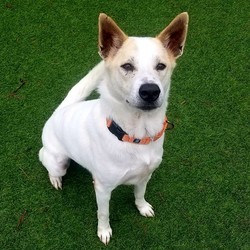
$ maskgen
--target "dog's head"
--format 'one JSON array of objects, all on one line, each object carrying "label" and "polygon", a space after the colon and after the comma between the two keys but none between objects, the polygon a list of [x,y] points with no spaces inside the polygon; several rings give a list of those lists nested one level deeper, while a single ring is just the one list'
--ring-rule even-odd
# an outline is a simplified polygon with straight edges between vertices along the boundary
[{"label": "dog's head", "polygon": [[175,66],[175,62],[178,57],[182,55],[186,39],[188,23],[188,13],[182,13],[175,18],[159,35],[154,38],[144,37],[128,37],[117,25],[112,19],[105,14],[100,14],[99,19],[99,53],[105,62],[109,76],[108,88],[114,98],[120,102],[124,102],[128,105],[141,110],[152,110],[161,107],[168,95],[170,83],[170,77]]}]

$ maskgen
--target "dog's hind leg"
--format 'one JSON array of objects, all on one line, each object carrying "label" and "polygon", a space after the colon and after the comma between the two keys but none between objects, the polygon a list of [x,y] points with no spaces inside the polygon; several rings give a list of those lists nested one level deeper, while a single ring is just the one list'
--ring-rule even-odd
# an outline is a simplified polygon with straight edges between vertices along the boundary
[{"label": "dog's hind leg", "polygon": [[146,190],[147,183],[149,180],[151,176],[150,177],[143,181],[135,185],[134,191],[135,199],[135,203],[141,215],[147,217],[153,217],[154,215],[153,207],[146,201],[144,197]]},{"label": "dog's hind leg", "polygon": [[59,154],[53,153],[45,148],[46,147],[42,147],[39,152],[39,158],[42,163],[47,170],[48,170],[49,176],[50,181],[53,186],[57,189],[62,189],[62,175],[63,177],[66,173],[67,169],[69,165],[69,159],[66,157]]}]

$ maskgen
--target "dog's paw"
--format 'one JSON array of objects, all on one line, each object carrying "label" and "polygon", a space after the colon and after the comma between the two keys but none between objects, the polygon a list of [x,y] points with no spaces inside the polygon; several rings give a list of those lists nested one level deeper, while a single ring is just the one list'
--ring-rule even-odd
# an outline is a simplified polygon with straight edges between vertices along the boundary
[{"label": "dog's paw", "polygon": [[148,202],[146,202],[142,205],[137,205],[137,207],[141,215],[147,217],[153,217],[155,216],[153,208]]},{"label": "dog's paw", "polygon": [[100,240],[106,245],[108,244],[112,235],[112,231],[111,227],[110,227],[106,229],[102,229],[98,228],[98,232],[97,233]]},{"label": "dog's paw", "polygon": [[49,175],[49,178],[51,183],[54,187],[54,188],[58,190],[58,189],[62,189],[62,177],[54,177]]}]

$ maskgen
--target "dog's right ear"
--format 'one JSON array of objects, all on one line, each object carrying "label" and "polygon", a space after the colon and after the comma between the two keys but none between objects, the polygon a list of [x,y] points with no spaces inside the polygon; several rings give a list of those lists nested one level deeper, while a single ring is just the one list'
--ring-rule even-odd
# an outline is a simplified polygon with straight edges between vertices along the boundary
[{"label": "dog's right ear", "polygon": [[99,53],[102,58],[105,59],[109,57],[113,57],[116,53],[121,47],[124,42],[127,38],[127,36],[110,17],[103,13],[102,12],[99,16],[99,37],[98,41],[99,49]]}]

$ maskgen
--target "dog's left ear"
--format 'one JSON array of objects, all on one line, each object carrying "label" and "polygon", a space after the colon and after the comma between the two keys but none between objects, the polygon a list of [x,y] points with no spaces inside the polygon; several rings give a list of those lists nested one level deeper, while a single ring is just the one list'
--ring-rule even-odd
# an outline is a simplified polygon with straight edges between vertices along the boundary
[{"label": "dog's left ear", "polygon": [[179,14],[157,37],[162,43],[165,48],[175,57],[173,58],[177,58],[182,55],[186,39],[188,27],[188,23],[189,17],[187,12],[186,12]]},{"label": "dog's left ear", "polygon": [[99,39],[98,43],[99,47],[99,52],[100,56],[104,59],[114,56],[118,50],[122,45],[127,38],[127,36],[110,17],[103,13],[102,12],[99,16]]}]

